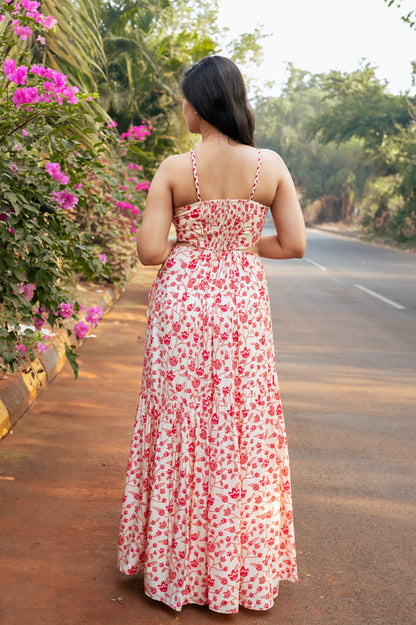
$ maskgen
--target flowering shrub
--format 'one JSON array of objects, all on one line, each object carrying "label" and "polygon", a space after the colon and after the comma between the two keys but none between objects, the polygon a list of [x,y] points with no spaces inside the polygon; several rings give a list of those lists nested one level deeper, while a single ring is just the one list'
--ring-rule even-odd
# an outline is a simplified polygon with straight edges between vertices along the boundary
[{"label": "flowering shrub", "polygon": [[153,128],[151,124],[147,127],[144,121],[143,121],[140,126],[134,126],[130,127],[128,131],[121,133],[120,137],[121,141],[132,141],[136,140],[143,141],[147,135],[149,137]]},{"label": "flowering shrub", "polygon": [[[40,45],[44,44],[43,31],[55,28],[56,20],[39,12],[40,3],[32,0],[0,0],[0,46],[7,58],[0,59],[0,111],[0,367],[4,372],[15,371],[22,366],[28,368],[35,355],[35,349],[44,353],[48,348],[48,335],[45,331],[46,323],[52,328],[60,327],[76,338],[75,344],[65,344],[67,356],[76,374],[77,341],[82,340],[103,314],[100,308],[88,309],[84,319],[79,319],[83,306],[71,300],[70,287],[75,275],[88,279],[123,281],[129,268],[136,262],[134,234],[141,214],[141,204],[135,200],[137,211],[121,211],[117,203],[131,198],[134,191],[143,197],[143,188],[132,189],[131,180],[122,190],[115,170],[121,166],[120,157],[111,153],[115,162],[110,166],[105,163],[103,155],[109,153],[111,142],[117,141],[113,124],[92,118],[83,102],[93,97],[80,93],[77,87],[69,85],[66,76],[54,69],[29,62],[31,39],[36,38]],[[125,239],[124,264],[120,267],[116,249]],[[139,134],[132,130],[132,141],[142,140],[150,130],[143,127]],[[75,322],[72,331],[67,327],[72,318]],[[141,183],[135,177],[135,187]]]}]

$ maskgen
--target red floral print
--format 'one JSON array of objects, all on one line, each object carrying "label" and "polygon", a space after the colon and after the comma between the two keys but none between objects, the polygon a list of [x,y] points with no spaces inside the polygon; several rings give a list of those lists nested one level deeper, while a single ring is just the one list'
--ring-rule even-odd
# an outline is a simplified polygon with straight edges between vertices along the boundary
[{"label": "red floral print", "polygon": [[145,593],[178,611],[186,603],[207,604],[213,611],[235,613],[240,605],[257,610],[269,610],[278,592],[280,580],[297,581],[296,563],[287,443],[276,372],[268,290],[262,264],[258,255],[241,251],[257,244],[268,208],[251,200],[200,201],[175,211],[174,220],[179,240],[190,242],[194,247],[175,246],[151,288],[142,382],[127,473],[119,540],[119,569],[128,575],[144,571]]}]

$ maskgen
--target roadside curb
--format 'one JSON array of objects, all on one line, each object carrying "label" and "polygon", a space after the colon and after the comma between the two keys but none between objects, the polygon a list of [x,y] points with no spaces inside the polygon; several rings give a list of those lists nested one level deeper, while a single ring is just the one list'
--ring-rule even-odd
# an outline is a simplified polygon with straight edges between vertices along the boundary
[{"label": "roadside curb", "polygon": [[349,238],[355,239],[360,241],[369,242],[364,239],[364,234],[357,230],[339,229],[339,228],[327,226],[308,223],[307,226],[309,228],[318,230],[332,234]]},{"label": "roadside curb", "polygon": [[[0,440],[8,434],[33,403],[37,396],[39,391],[51,383],[63,367],[66,361],[65,350],[65,344],[68,340],[66,333],[58,331],[56,338],[52,341],[48,350],[44,353],[37,356],[32,364],[32,369],[29,373],[17,372],[8,379],[0,381]],[[77,289],[81,291],[80,297],[86,302],[87,306],[99,306],[103,309],[104,315],[111,309],[123,291],[113,286],[94,288],[87,288],[78,284]],[[138,267],[135,267],[126,283],[127,284],[135,277]]]},{"label": "roadside curb", "polygon": [[362,243],[380,247],[408,254],[416,254],[416,248],[408,247],[410,248],[402,248],[393,241],[380,241],[371,239],[366,237],[365,233],[359,230],[354,230],[342,229],[331,226],[320,225],[308,223],[306,227],[349,239],[354,239],[354,240]]}]

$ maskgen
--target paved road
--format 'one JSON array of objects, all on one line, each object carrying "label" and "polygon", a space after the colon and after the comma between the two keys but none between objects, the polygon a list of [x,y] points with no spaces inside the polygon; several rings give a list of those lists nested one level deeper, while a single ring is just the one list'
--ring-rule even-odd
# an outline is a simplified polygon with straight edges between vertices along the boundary
[{"label": "paved road", "polygon": [[336,281],[347,288],[352,286],[398,310],[406,310],[406,315],[416,319],[416,255],[399,251],[382,246],[370,245],[361,241],[333,235],[317,230],[309,231],[307,254],[305,260],[327,274],[328,278]]},{"label": "paved road", "polygon": [[[287,607],[290,622],[306,624],[408,625],[416,623],[416,597],[414,584],[416,532],[415,468],[416,462],[416,256],[314,230],[309,233],[306,259],[282,262],[266,261],[274,325],[278,368],[286,416],[293,478],[296,535],[299,554],[300,585],[289,589],[291,599]],[[303,607],[305,620],[297,620]]]},{"label": "paved road", "polygon": [[[82,349],[79,380],[75,382],[67,366],[0,445],[0,477],[0,491],[1,625],[196,625],[414,625],[415,572],[415,394],[416,346],[414,257],[312,231],[306,258],[326,268],[327,272],[307,260],[280,262],[267,261],[278,365],[290,447],[300,582],[283,584],[274,608],[265,614],[242,609],[238,615],[224,616],[190,605],[179,614],[143,596],[140,580],[116,573],[115,558],[122,489],[133,422],[142,354],[147,292],[155,270],[143,270],[100,324],[95,339],[88,339]],[[353,286],[357,283],[405,307],[397,308]]]}]

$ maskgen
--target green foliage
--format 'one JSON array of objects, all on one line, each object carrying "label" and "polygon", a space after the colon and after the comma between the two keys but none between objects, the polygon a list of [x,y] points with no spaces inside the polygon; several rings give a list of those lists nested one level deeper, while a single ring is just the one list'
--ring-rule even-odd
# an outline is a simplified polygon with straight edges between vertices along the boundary
[{"label": "green foliage", "polygon": [[362,218],[361,222],[365,229],[370,233],[374,233],[378,235],[387,236],[391,233],[391,221],[394,216],[401,206],[402,202],[399,191],[399,186],[400,182],[397,175],[391,175],[389,176],[379,177],[369,181],[366,188],[366,193],[362,203]]},{"label": "green foliage", "polygon": [[[185,67],[215,50],[216,44],[207,32],[207,3],[189,3],[177,1],[144,2],[136,0],[128,3],[101,2],[101,26],[100,27],[106,59],[106,79],[98,79],[97,88],[100,93],[100,102],[111,117],[117,121],[120,131],[124,131],[132,124],[139,124],[144,120],[151,120],[156,129],[148,142],[150,158],[141,160],[146,175],[151,178],[156,162],[168,153],[183,150],[184,131],[180,121],[180,95],[177,87],[179,77]],[[197,24],[204,24],[205,28],[197,28]]]},{"label": "green foliage", "polygon": [[324,197],[343,200],[336,203],[343,208],[337,218],[347,218],[353,209],[352,204],[362,196],[367,178],[371,175],[372,168],[364,156],[362,141],[353,139],[339,146],[334,141],[325,145],[316,139],[308,136],[308,124],[315,115],[324,115],[328,105],[320,83],[321,77],[306,72],[289,65],[289,77],[280,97],[276,98],[258,98],[256,105],[256,136],[259,146],[271,148],[281,154],[291,171],[298,189],[307,204]]},{"label": "green foliage", "polygon": [[[36,94],[44,93],[45,77],[29,72],[23,87],[33,89],[30,106],[16,105],[13,99],[20,88],[14,78],[8,79],[2,74],[5,87],[0,93],[0,204],[0,368],[15,372],[19,366],[26,366],[35,356],[34,347],[42,338],[41,327],[46,319],[52,328],[66,328],[65,320],[69,315],[62,313],[62,305],[69,304],[75,321],[80,311],[79,304],[70,301],[70,286],[76,275],[88,280],[124,280],[129,267],[135,260],[132,220],[121,215],[116,203],[127,192],[118,189],[119,183],[114,171],[123,166],[113,147],[112,168],[102,163],[111,151],[112,133],[104,127],[101,119],[94,119],[86,104],[91,97],[78,93],[78,103],[72,90],[71,98],[59,96],[60,90],[54,86],[53,96],[42,101]],[[21,60],[31,61],[29,43],[20,42],[8,27],[0,34],[3,50],[16,53]],[[128,266],[119,267],[114,244],[114,235],[120,237],[125,255],[130,254]],[[76,345],[69,345],[71,360],[75,372]],[[57,166],[60,175],[52,175],[46,164]],[[108,264],[98,257],[108,252]],[[107,229],[100,231],[100,221],[107,223]],[[30,24],[30,19],[23,16],[20,23]],[[84,228],[86,215],[92,227]],[[61,74],[55,74],[58,82],[63,81]],[[121,231],[121,223],[125,228],[124,241]],[[1,7],[6,13],[14,7]],[[131,199],[133,190],[127,187]]]},{"label": "green foliage", "polygon": [[351,73],[332,71],[327,74],[313,75],[289,65],[290,75],[279,98],[258,98],[256,105],[257,137],[259,144],[281,153],[293,174],[297,186],[307,207],[306,218],[334,220],[349,219],[360,210],[363,225],[370,231],[401,241],[415,241],[416,234],[416,108],[412,99],[403,95],[394,95],[388,92],[387,84],[378,80],[373,67],[366,64]]},{"label": "green foliage", "polygon": [[[402,206],[392,216],[391,225],[394,233],[397,239],[403,242],[410,241],[416,242],[416,129],[414,125],[411,129],[402,129],[396,140],[398,169],[400,174],[400,183],[398,189],[403,200]],[[413,108],[413,114],[416,113]]]},{"label": "green foliage", "polygon": [[364,140],[366,149],[373,153],[383,145],[384,138],[394,136],[401,128],[409,126],[412,121],[408,109],[408,98],[403,95],[392,95],[386,91],[387,83],[379,81],[375,74],[375,68],[368,63],[363,67],[351,73],[332,71],[321,77],[320,86],[324,94],[325,104],[324,110],[316,115],[308,124],[308,129],[312,135],[319,134],[319,138],[322,143],[333,141],[340,143],[357,136]]},{"label": "green foliage", "polygon": [[263,60],[263,50],[261,42],[265,36],[257,26],[252,32],[246,33],[242,33],[239,39],[231,41],[226,47],[229,57],[238,65],[243,65],[246,63],[253,63],[257,65],[261,64]]},{"label": "green foliage", "polygon": [[[225,32],[220,29],[217,22],[218,0],[122,0],[44,0],[45,7],[58,18],[59,29],[55,36],[48,37],[48,46],[43,61],[67,74],[71,82],[85,92],[99,93],[99,99],[93,104],[97,113],[117,122],[120,132],[126,131],[131,125],[139,125],[143,121],[151,121],[155,130],[147,141],[148,155],[139,155],[146,177],[151,178],[157,164],[167,153],[178,152],[189,147],[189,138],[182,120],[178,83],[184,68],[206,56],[219,51],[221,47],[219,42],[225,38]],[[259,63],[261,59],[261,33],[256,29],[251,33],[245,33],[239,38],[226,44],[226,53],[238,63],[251,62]]]},{"label": "green foliage", "polygon": [[[122,287],[137,263],[136,246],[136,239],[134,235],[141,220],[142,212],[144,208],[144,198],[140,200],[136,199],[135,203],[140,209],[138,216],[133,218],[118,208],[116,200],[123,201],[126,197],[131,201],[134,194],[134,185],[126,179],[130,177],[126,170],[121,180],[124,184],[119,184],[114,172],[116,168],[122,171],[123,165],[119,160],[115,159],[115,163],[104,164],[100,179],[94,171],[88,172],[86,176],[87,186],[86,190],[87,202],[76,211],[76,220],[82,232],[88,233],[89,244],[106,255],[106,263],[111,272],[111,282]],[[105,206],[105,210],[101,210],[101,214],[97,214],[100,208]]]},{"label": "green foliage", "polygon": [[[412,9],[402,16],[401,19],[411,27],[411,28],[416,29],[416,10]],[[387,4],[389,7],[394,5],[395,6],[399,8],[401,8],[402,2],[401,0],[384,0]]]},{"label": "green foliage", "polygon": [[[307,127],[308,131],[324,144],[333,141],[344,145],[353,138],[362,141],[367,159],[372,165],[377,176],[385,176],[399,180],[398,185],[391,188],[391,198],[397,198],[396,193],[399,192],[402,200],[393,206],[391,202],[386,202],[385,195],[380,196],[380,209],[383,213],[383,228],[399,241],[409,240],[415,238],[416,224],[416,183],[415,148],[416,116],[415,99],[402,95],[393,95],[387,92],[387,85],[376,78],[374,68],[367,65],[351,74],[332,72],[320,79],[327,107],[309,120]],[[376,209],[374,225],[380,221],[378,212]],[[374,197],[373,188],[369,193]]]}]

